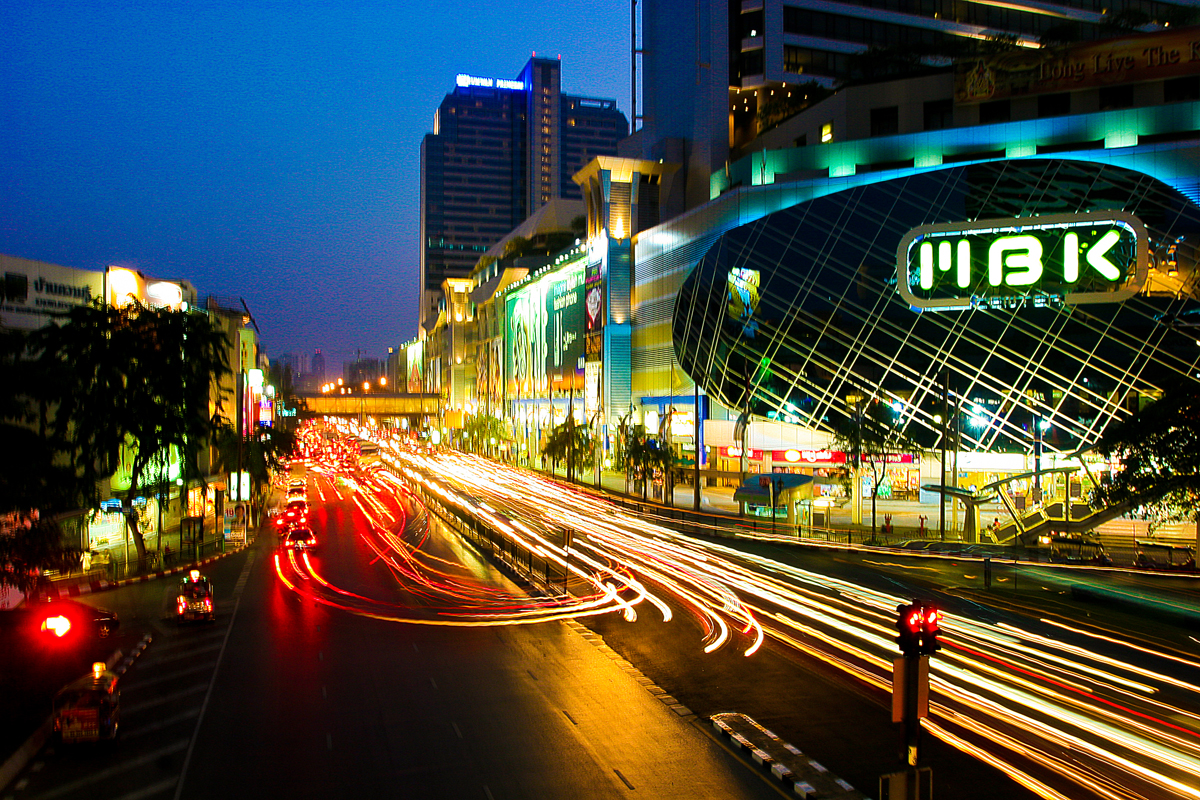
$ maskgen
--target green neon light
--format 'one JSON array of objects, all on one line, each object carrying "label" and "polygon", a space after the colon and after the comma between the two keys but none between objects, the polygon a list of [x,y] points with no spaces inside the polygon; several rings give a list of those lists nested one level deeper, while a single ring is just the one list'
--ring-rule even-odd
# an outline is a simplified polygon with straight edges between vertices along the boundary
[{"label": "green neon light", "polygon": [[898,246],[898,289],[914,307],[949,310],[983,306],[1014,307],[1029,302],[1035,305],[1098,302],[1119,302],[1136,293],[1144,282],[1148,263],[1148,238],[1142,222],[1126,212],[1113,211],[922,226],[909,232]]}]

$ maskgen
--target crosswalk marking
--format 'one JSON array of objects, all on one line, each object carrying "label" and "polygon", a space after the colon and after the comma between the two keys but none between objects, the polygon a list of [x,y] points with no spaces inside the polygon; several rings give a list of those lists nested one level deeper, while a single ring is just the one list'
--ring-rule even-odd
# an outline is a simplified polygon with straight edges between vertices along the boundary
[{"label": "crosswalk marking", "polygon": [[169,703],[207,690],[209,683],[205,682],[171,694],[162,696],[155,699],[138,703],[123,705],[122,710],[123,714],[132,714]]},{"label": "crosswalk marking", "polygon": [[59,785],[52,790],[37,796],[34,800],[47,800],[74,792],[79,789],[153,762],[161,758],[177,753],[186,749],[189,743],[189,739],[182,739],[163,747],[135,758],[129,759],[106,769],[100,770],[90,773],[84,778]]},{"label": "crosswalk marking", "polygon": [[199,715],[199,707],[195,707],[174,716],[160,719],[155,722],[143,725],[139,725],[134,730],[122,725],[121,738],[126,741],[157,731],[175,724],[193,719]]}]

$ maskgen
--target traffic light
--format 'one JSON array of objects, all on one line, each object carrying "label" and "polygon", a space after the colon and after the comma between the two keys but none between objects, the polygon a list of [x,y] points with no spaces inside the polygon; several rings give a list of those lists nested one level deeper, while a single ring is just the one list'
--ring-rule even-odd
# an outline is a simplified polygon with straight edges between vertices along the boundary
[{"label": "traffic light", "polygon": [[898,632],[897,643],[901,652],[906,656],[930,655],[940,650],[939,638],[941,613],[935,606],[918,603],[902,604],[897,607],[898,616],[896,624]]}]

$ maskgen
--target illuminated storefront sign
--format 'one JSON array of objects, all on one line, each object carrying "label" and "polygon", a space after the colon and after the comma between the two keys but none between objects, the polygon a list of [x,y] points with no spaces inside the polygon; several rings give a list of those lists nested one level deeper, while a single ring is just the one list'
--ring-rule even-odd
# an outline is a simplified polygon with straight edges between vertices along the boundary
[{"label": "illuminated storefront sign", "polygon": [[897,250],[898,290],[911,305],[920,309],[955,310],[982,307],[1005,308],[1070,304],[1121,302],[1135,295],[1144,284],[1148,265],[1148,237],[1144,224],[1130,213],[1110,212],[1055,215],[921,226],[906,233]]},{"label": "illuminated storefront sign", "polygon": [[786,461],[790,463],[819,464],[843,464],[847,461],[845,452],[838,451],[805,449],[801,450],[792,449],[784,451],[774,451],[773,458],[777,461]]}]

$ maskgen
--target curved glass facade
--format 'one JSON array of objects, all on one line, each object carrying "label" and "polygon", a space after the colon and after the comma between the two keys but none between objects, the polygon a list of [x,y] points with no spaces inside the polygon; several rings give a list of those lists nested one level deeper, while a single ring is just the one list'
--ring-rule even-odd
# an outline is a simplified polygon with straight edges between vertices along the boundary
[{"label": "curved glass facade", "polygon": [[[951,405],[960,404],[960,449],[987,452],[1029,452],[1038,426],[1047,451],[1070,452],[1097,439],[1107,425],[1179,381],[1200,381],[1200,315],[1195,268],[1200,229],[1200,208],[1161,181],[1128,169],[1082,161],[1023,159],[971,164],[877,182],[807,201],[723,234],[682,284],[672,320],[673,345],[680,364],[726,407],[826,431],[837,429],[849,417],[855,397],[875,398],[892,405],[896,424],[927,448],[939,446],[944,379]],[[956,311],[914,310],[897,290],[897,247],[906,233],[922,225],[1113,210],[1134,214],[1149,230],[1150,266],[1147,288],[1125,302],[1082,305],[1002,303]]]}]

